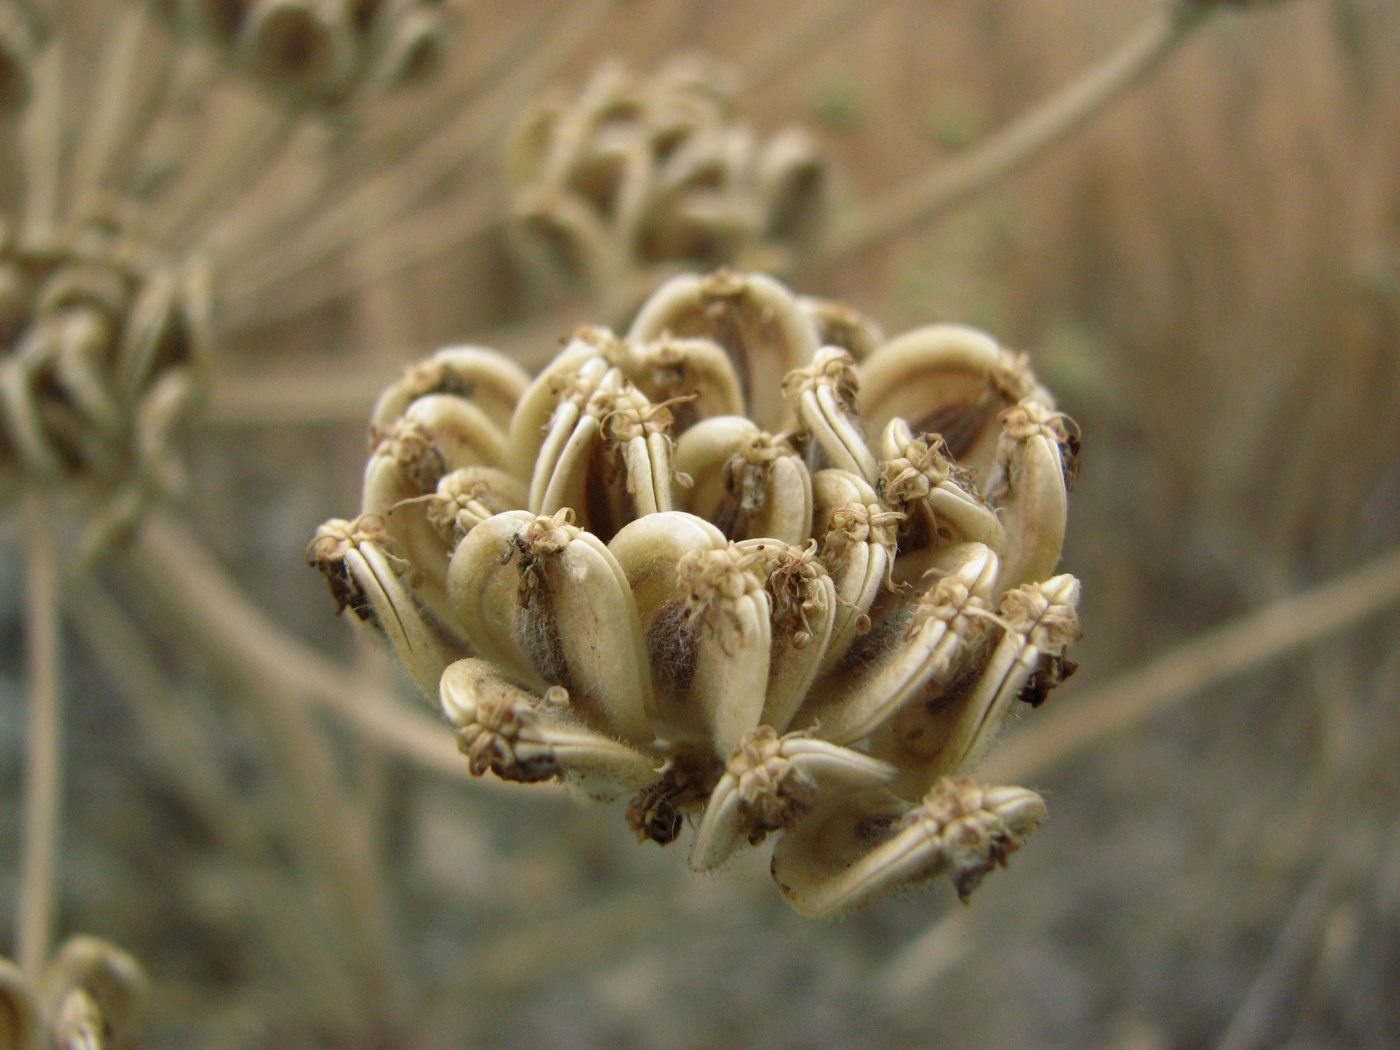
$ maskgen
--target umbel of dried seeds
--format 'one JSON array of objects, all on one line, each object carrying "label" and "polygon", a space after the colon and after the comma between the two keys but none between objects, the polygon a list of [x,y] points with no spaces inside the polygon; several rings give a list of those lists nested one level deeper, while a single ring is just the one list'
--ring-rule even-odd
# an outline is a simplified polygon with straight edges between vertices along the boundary
[{"label": "umbel of dried seeds", "polygon": [[22,485],[63,483],[80,491],[91,514],[87,544],[90,553],[133,524],[148,507],[178,485],[182,477],[174,433],[193,409],[205,387],[210,334],[207,278],[199,269],[163,267],[109,229],[90,228],[42,245],[20,243],[0,227],[0,497]]},{"label": "umbel of dried seeds", "polygon": [[685,270],[729,264],[785,273],[822,230],[828,207],[828,168],[809,135],[794,126],[762,138],[743,118],[738,106],[737,75],[705,57],[692,55],[673,59],[649,77],[632,75],[614,60],[600,66],[582,87],[566,96],[558,92],[541,100],[516,123],[504,151],[503,170],[510,203],[509,242],[528,273],[544,283],[559,283],[600,302],[605,311],[629,308],[663,280]]},{"label": "umbel of dried seeds", "polygon": [[966,777],[1015,709],[1036,706],[1073,668],[1064,651],[1077,637],[1078,580],[1056,574],[1079,435],[1018,355],[973,328],[936,324],[887,341],[868,321],[835,304],[801,300],[772,278],[724,273],[674,278],[645,303],[626,337],[584,327],[533,381],[509,360],[478,347],[451,347],[412,367],[376,404],[360,517],[326,522],[307,550],[340,603],[382,632],[455,729],[471,773],[525,782],[561,779],[600,799],[631,795],[626,817],[640,838],[669,844],[691,822],[690,865],[705,872],[774,834],[773,877],[796,909],[831,916],[946,872],[963,898],[1043,820],[1043,801],[1027,788],[984,785]]}]

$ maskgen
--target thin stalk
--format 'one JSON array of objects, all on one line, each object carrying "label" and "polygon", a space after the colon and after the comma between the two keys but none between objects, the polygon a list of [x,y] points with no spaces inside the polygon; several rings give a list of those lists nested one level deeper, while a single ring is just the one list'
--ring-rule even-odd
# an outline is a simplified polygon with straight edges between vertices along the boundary
[{"label": "thin stalk", "polygon": [[295,109],[285,108],[273,115],[261,109],[249,120],[245,120],[238,139],[215,142],[208,148],[218,153],[216,169],[202,178],[185,184],[176,199],[164,201],[159,212],[153,215],[152,237],[159,242],[186,248],[196,242],[210,224],[232,209],[284,154],[301,120]]},{"label": "thin stalk", "polygon": [[106,37],[90,118],[78,142],[73,167],[72,210],[75,216],[85,219],[99,199],[99,191],[131,126],[139,102],[134,90],[138,72],[151,59],[145,27],[145,13],[135,6],[124,8],[115,14],[115,25]]},{"label": "thin stalk", "polygon": [[182,79],[191,75],[188,68],[191,60],[180,53],[168,33],[150,30],[149,24],[143,21],[139,57],[145,69],[155,71],[145,73],[122,100],[120,123],[111,128],[112,143],[102,159],[100,176],[93,186],[100,190],[103,185],[124,186],[130,177],[141,151],[172,99],[179,97]]},{"label": "thin stalk", "polygon": [[988,761],[983,772],[992,781],[1015,780],[1054,766],[1104,736],[1123,730],[1221,681],[1349,627],[1400,602],[1400,549],[1396,549],[1341,577],[1250,612],[1233,621],[1208,630],[1154,658],[1102,686],[1046,713],[1032,727],[1008,740]]},{"label": "thin stalk", "polygon": [[872,205],[857,210],[834,228],[822,254],[828,261],[865,250],[891,238],[932,222],[974,195],[981,192],[1023,167],[1027,162],[1081,126],[1157,66],[1203,23],[1208,9],[1180,0],[1165,3],[1139,30],[1078,79],[953,162],[914,177]]},{"label": "thin stalk", "polygon": [[62,197],[64,86],[64,41],[58,40],[45,50],[34,64],[34,96],[24,115],[21,131],[21,147],[24,173],[23,228],[29,243],[48,244],[57,229]]},{"label": "thin stalk", "polygon": [[20,876],[17,957],[20,967],[31,980],[38,979],[50,954],[61,812],[62,753],[61,748],[61,704],[59,690],[59,590],[50,503],[37,488],[25,494],[26,544],[26,654],[29,689],[22,851]]},{"label": "thin stalk", "polygon": [[374,857],[343,799],[341,786],[326,746],[292,682],[269,672],[266,666],[246,660],[237,647],[225,644],[229,620],[219,602],[219,590],[201,590],[209,555],[201,550],[181,552],[161,541],[159,526],[141,532],[131,547],[130,561],[144,590],[210,665],[238,689],[243,708],[261,732],[266,756],[282,781],[292,837],[307,871],[323,888],[367,1003],[379,1020],[393,1028],[402,1021],[408,982],[391,928]]},{"label": "thin stalk", "polygon": [[356,264],[348,273],[334,270],[310,274],[261,299],[246,299],[222,312],[224,325],[232,330],[283,323],[337,300],[365,291],[439,255],[453,252],[491,228],[500,218],[491,202],[484,199],[464,202],[455,199],[377,235],[355,251]]}]

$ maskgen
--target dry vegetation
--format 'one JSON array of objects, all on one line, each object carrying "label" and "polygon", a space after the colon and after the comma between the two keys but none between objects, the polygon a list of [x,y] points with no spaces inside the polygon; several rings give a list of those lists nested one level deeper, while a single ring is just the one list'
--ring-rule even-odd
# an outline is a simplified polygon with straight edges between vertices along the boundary
[{"label": "dry vegetation", "polygon": [[[245,142],[254,192],[152,192],[134,210],[168,248],[204,247],[219,271],[218,338],[207,417],[186,442],[187,495],[87,578],[64,581],[64,794],[57,929],[106,937],[141,960],[154,986],[145,1046],[947,1047],[1388,1046],[1400,1041],[1400,831],[1395,814],[1400,709],[1400,10],[1384,0],[1304,0],[1219,15],[1085,129],[947,215],[834,258],[812,252],[798,278],[901,329],[931,320],[969,321],[1024,349],[1086,435],[1064,563],[1084,581],[1079,675],[1007,739],[992,768],[1043,791],[1052,819],[967,909],[946,888],[879,904],[842,923],[814,923],[787,912],[753,857],[698,879],[671,852],[636,844],[615,811],[467,778],[462,761],[380,652],[331,617],[322,582],[299,564],[315,524],[358,500],[364,420],[375,392],[407,362],[446,342],[481,341],[539,363],[589,308],[521,289],[502,253],[495,157],[509,119],[546,83],[580,78],[605,53],[649,69],[678,48],[701,46],[743,70],[754,124],[808,123],[833,161],[839,216],[967,150],[1130,35],[1158,2],[826,2],[809,5],[473,4],[436,83],[310,127],[220,76],[208,82],[230,127],[267,134]],[[0,530],[0,900],[18,888],[25,744],[24,521],[10,499]],[[0,158],[7,216],[21,180],[11,155]],[[103,53],[89,25],[72,82]],[[78,528],[52,521],[61,567]],[[96,23],[109,4],[87,0],[66,16]],[[16,910],[0,908],[0,945],[11,951]]]}]

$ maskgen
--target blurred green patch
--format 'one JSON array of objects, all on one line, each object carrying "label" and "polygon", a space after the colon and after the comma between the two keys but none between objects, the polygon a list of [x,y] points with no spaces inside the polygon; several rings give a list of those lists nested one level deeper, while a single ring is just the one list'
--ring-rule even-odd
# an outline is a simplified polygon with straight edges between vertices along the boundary
[{"label": "blurred green patch", "polygon": [[1073,411],[1091,406],[1102,400],[1105,392],[1106,361],[1102,339],[1099,335],[1074,318],[1060,317],[1051,321],[1038,345],[1030,349],[1035,370],[1047,387],[1056,392],[1057,399],[1066,410]]},{"label": "blurred green patch", "polygon": [[867,105],[863,91],[853,79],[843,76],[827,77],[816,89],[811,102],[811,110],[814,117],[827,131],[844,134],[851,133],[859,129],[866,117]]},{"label": "blurred green patch", "polygon": [[924,108],[921,119],[921,123],[926,133],[935,144],[950,152],[961,150],[980,137],[984,133],[985,121],[980,108],[971,96],[957,91],[939,92],[939,96]]}]

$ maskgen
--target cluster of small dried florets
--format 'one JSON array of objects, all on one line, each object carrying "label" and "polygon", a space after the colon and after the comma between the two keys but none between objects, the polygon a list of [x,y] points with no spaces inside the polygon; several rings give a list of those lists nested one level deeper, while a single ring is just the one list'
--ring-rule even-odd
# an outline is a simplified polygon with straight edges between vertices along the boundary
[{"label": "cluster of small dried florets", "polygon": [[25,483],[72,482],[99,505],[93,536],[129,525],[153,502],[178,485],[181,475],[174,434],[204,390],[209,337],[206,283],[201,270],[161,268],[109,231],[91,230],[41,246],[20,244],[0,228],[0,492]]},{"label": "cluster of small dried florets", "polygon": [[155,11],[176,28],[217,51],[235,68],[274,94],[287,93],[299,104],[332,105],[350,98],[387,93],[421,80],[437,65],[444,42],[444,14],[442,0],[150,0]]},{"label": "cluster of small dried florets", "polygon": [[41,1050],[52,1047],[115,1050],[131,1047],[145,1008],[147,981],[137,961],[107,942],[90,937],[73,937],[61,947],[36,984],[28,981],[18,967],[8,960],[0,957],[0,1046],[10,1050]]},{"label": "cluster of small dried florets", "polygon": [[632,76],[615,61],[602,66],[579,91],[545,98],[517,122],[506,148],[504,170],[511,207],[509,239],[530,272],[545,281],[563,283],[612,308],[631,306],[664,279],[683,270],[727,265],[783,273],[820,230],[828,207],[826,167],[807,133],[790,127],[763,141],[740,117],[735,76],[708,60],[692,56],[673,60],[649,77]]},{"label": "cluster of small dried florets", "polygon": [[1053,573],[1060,554],[1078,435],[1017,355],[975,329],[939,324],[887,341],[865,319],[832,304],[799,299],[770,277],[721,274],[673,279],[646,302],[625,338],[585,327],[534,381],[510,361],[482,348],[452,347],[413,367],[377,403],[360,518],[327,522],[311,543],[309,559],[329,577],[338,602],[383,631],[424,690],[439,700],[473,772],[524,782],[561,778],[600,798],[632,794],[627,818],[640,837],[670,843],[689,816],[697,826],[689,857],[696,870],[714,870],[742,846],[780,832],[772,874],[795,908],[819,916],[849,911],[882,892],[948,873],[964,896],[1043,819],[1042,800],[1026,788],[984,786],[965,778],[1014,708],[1037,705],[1072,669],[1064,650],[1077,636],[1078,581]]}]

